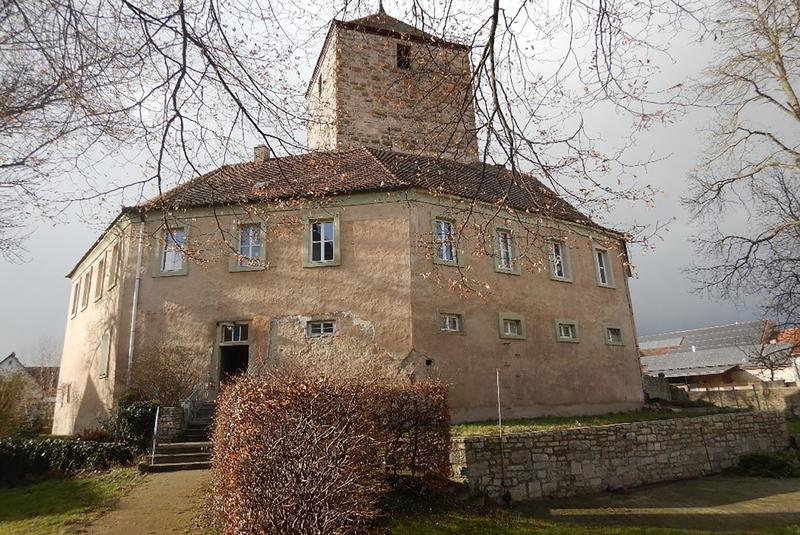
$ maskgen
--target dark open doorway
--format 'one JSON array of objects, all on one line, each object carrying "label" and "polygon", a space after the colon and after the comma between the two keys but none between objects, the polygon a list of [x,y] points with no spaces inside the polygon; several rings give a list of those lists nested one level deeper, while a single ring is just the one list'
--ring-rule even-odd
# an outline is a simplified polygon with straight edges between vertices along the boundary
[{"label": "dark open doorway", "polygon": [[245,374],[247,372],[249,357],[249,345],[228,345],[220,347],[220,378],[221,382],[225,382],[239,375]]}]

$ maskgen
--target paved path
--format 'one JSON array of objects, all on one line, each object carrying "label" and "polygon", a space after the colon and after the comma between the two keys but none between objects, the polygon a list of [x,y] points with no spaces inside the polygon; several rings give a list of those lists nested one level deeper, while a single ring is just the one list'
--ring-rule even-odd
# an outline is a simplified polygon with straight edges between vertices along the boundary
[{"label": "paved path", "polygon": [[196,522],[199,514],[203,509],[203,491],[209,480],[210,471],[206,470],[196,470],[148,474],[145,480],[119,501],[114,509],[85,528],[81,533],[111,535],[129,535],[175,533],[198,533]]}]

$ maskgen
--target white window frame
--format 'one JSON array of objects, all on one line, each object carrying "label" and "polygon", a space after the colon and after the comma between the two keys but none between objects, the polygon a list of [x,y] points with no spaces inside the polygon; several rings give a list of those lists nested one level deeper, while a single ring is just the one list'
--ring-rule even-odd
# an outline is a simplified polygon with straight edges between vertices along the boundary
[{"label": "white window frame", "polygon": [[[234,221],[232,233],[236,240],[235,252],[231,256],[229,264],[229,271],[234,272],[260,271],[266,269],[266,248],[265,244],[266,226],[263,222],[244,220]],[[243,254],[242,245],[242,229],[246,227],[257,227],[259,236],[259,253],[255,263],[249,263]],[[249,253],[252,253],[252,245]]]},{"label": "white window frame", "polygon": [[[577,322],[573,320],[565,319],[560,319],[555,321],[555,328],[556,338],[558,342],[575,343],[579,343],[579,327]],[[567,337],[563,336],[562,330],[562,326],[571,326],[574,336],[572,337]]]},{"label": "white window frame", "polygon": [[[316,319],[312,320],[309,320],[306,325],[306,333],[308,337],[315,338],[327,337],[335,335],[337,330],[336,324],[336,320],[330,319]],[[316,333],[314,331],[316,326],[320,326],[320,332]],[[330,325],[329,332],[326,330]]]},{"label": "white window frame", "polygon": [[[616,325],[603,325],[603,334],[606,345],[615,346],[624,346],[624,331],[620,326]],[[610,339],[609,333],[610,329],[614,329],[619,331],[619,341],[614,341]]]},{"label": "white window frame", "polygon": [[[305,222],[306,227],[302,247],[302,260],[303,266],[308,268],[319,267],[337,266],[341,265],[341,242],[340,219],[338,214],[315,217],[306,217]],[[326,236],[323,234],[321,242],[314,242],[313,238],[313,226],[320,223],[331,223],[332,235],[330,240],[325,240]],[[312,260],[313,248],[313,243],[321,243],[322,260],[316,261]],[[333,258],[328,260],[324,260],[324,243],[328,242],[332,243],[333,253]]]},{"label": "white window frame", "polygon": [[[463,319],[463,314],[458,312],[446,311],[440,311],[438,317],[438,322],[437,327],[439,332],[443,334],[463,334],[464,330]],[[450,328],[450,319],[455,319],[456,328],[454,329]],[[445,328],[445,319],[447,319],[447,328]]]},{"label": "white window frame", "polygon": [[81,305],[80,310],[83,311],[88,307],[90,300],[91,289],[92,283],[92,279],[93,267],[90,267],[88,271],[83,275],[82,291],[81,298]]},{"label": "white window frame", "polygon": [[81,298],[81,287],[82,277],[78,277],[73,284],[73,297],[70,310],[70,317],[75,317],[79,311],[79,307]]},{"label": "white window frame", "polygon": [[[522,340],[526,339],[527,336],[524,318],[520,315],[508,312],[498,314],[498,320],[499,336],[501,339]],[[519,333],[507,333],[505,327],[507,322],[516,322],[519,326]]]},{"label": "white window frame", "polygon": [[[219,346],[240,345],[249,345],[250,324],[245,321],[228,321],[220,323],[219,340]],[[232,335],[230,340],[225,340],[225,333],[229,328]],[[244,337],[241,335],[244,330]],[[233,334],[238,332],[238,336]]]},{"label": "white window frame", "polygon": [[99,365],[98,374],[99,378],[107,378],[109,374],[110,359],[112,350],[112,329],[110,328],[103,333],[98,351],[98,361]]},{"label": "white window frame", "polygon": [[[494,267],[496,272],[501,273],[515,275],[520,275],[521,271],[516,252],[515,235],[511,228],[503,226],[496,226],[494,229],[494,242],[496,252],[494,256]],[[507,236],[507,240],[502,239]]]},{"label": "white window frame", "polygon": [[161,257],[159,265],[159,269],[162,274],[169,274],[178,273],[183,270],[186,260],[183,249],[186,243],[186,234],[184,228],[180,227],[165,229],[161,243]]},{"label": "white window frame", "polygon": [[[453,266],[457,266],[461,265],[459,252],[457,248],[456,230],[455,228],[456,222],[452,219],[444,217],[434,217],[432,222],[434,250],[433,262],[437,264]],[[443,229],[445,225],[449,228],[449,234],[440,236],[440,225]],[[451,258],[446,258],[448,250]]]},{"label": "white window frame", "polygon": [[[551,240],[548,245],[549,249],[548,255],[550,267],[550,275],[552,280],[564,282],[572,282],[572,274],[569,249],[565,241],[557,240]],[[559,248],[560,264],[562,273],[560,276],[557,272],[556,257],[556,248]]]},{"label": "white window frame", "polygon": [[97,301],[101,299],[104,293],[105,285],[106,263],[106,255],[104,254],[99,260],[97,266],[97,273],[95,281],[95,287],[94,289],[95,293],[94,300]]},{"label": "white window frame", "polygon": [[[593,250],[594,263],[595,267],[597,284],[602,287],[610,288],[614,288],[614,278],[610,260],[611,256],[606,248],[595,246],[594,245]],[[601,264],[601,257],[602,259],[602,267]]]}]

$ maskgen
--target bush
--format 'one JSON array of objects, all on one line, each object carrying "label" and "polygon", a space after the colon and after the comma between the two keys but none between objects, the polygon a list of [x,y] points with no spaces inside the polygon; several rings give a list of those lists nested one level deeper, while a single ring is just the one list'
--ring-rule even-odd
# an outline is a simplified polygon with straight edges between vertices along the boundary
[{"label": "bush", "polygon": [[785,451],[772,453],[754,453],[745,455],[740,458],[737,471],[742,475],[760,477],[783,478],[800,477],[800,454],[795,450],[789,450]]},{"label": "bush", "polygon": [[225,533],[325,533],[342,534],[363,532],[380,513],[378,504],[387,489],[386,470],[438,477],[449,472],[449,421],[445,386],[434,382],[407,386],[310,376],[241,377],[224,389],[218,401],[213,438],[212,506]]},{"label": "bush", "polygon": [[202,370],[201,363],[205,361],[194,350],[179,346],[160,346],[146,352],[138,357],[134,363],[132,373],[133,384],[137,391],[146,399],[153,400],[162,406],[179,407],[181,402],[189,396],[202,378]]},{"label": "bush", "polygon": [[111,436],[109,432],[105,429],[101,428],[93,428],[91,429],[86,429],[78,433],[77,436],[81,440],[89,442],[111,442]]},{"label": "bush", "polygon": [[77,439],[27,439],[7,438],[0,440],[0,484],[9,485],[21,482],[28,477],[45,475],[52,473],[69,473],[84,470],[98,470],[131,463],[134,457],[132,450],[123,444],[90,442]]},{"label": "bush", "polygon": [[140,393],[134,390],[130,390],[121,396],[110,418],[103,424],[103,428],[114,441],[125,444],[136,452],[143,452],[149,447],[152,440],[157,408],[157,403],[149,400],[142,400]]}]

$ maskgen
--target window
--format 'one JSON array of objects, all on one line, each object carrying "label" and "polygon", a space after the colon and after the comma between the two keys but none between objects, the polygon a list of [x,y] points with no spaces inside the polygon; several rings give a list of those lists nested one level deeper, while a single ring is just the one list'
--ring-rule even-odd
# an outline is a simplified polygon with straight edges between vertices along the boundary
[{"label": "window", "polygon": [[603,329],[605,329],[605,340],[607,345],[623,345],[622,330],[620,327],[607,326]]},{"label": "window", "polygon": [[457,333],[462,332],[462,317],[460,314],[448,313],[442,313],[440,316],[440,332]]},{"label": "window", "polygon": [[60,391],[60,406],[62,407],[66,404],[70,404],[71,383],[66,383],[61,385],[59,389]]},{"label": "window", "polygon": [[564,242],[552,242],[550,245],[550,264],[551,278],[558,280],[567,281],[571,280],[571,276],[567,248]]},{"label": "window", "polygon": [[405,69],[411,69],[411,47],[407,45],[398,44],[396,50],[396,63],[398,68]]},{"label": "window", "polygon": [[334,215],[330,217],[316,218],[310,218],[306,219],[307,229],[307,235],[302,244],[302,261],[304,267],[316,267],[337,266],[341,264],[339,215]]},{"label": "window", "polygon": [[500,338],[509,339],[524,339],[526,336],[524,321],[522,317],[518,315],[509,313],[501,313],[499,316],[499,331]]},{"label": "window", "polygon": [[318,78],[317,88],[318,92],[318,96],[322,96],[323,82],[322,74],[320,74]]},{"label": "window", "polygon": [[321,320],[319,321],[310,321],[307,325],[307,334],[311,337],[319,337],[329,335],[333,335],[335,331],[335,321],[331,320]]},{"label": "window", "polygon": [[495,234],[497,242],[497,254],[495,254],[495,260],[494,265],[495,271],[502,273],[509,273],[515,275],[519,275],[520,271],[514,260],[514,237],[510,230],[506,229],[495,229]]},{"label": "window", "polygon": [[222,324],[222,343],[233,344],[245,343],[248,341],[249,327],[247,323],[235,323],[231,324]]},{"label": "window", "polygon": [[83,280],[82,287],[83,285],[82,293],[81,306],[81,310],[85,309],[88,306],[91,288],[92,274],[92,269],[90,268],[88,272],[84,275]]},{"label": "window", "polygon": [[99,377],[104,378],[108,376],[108,372],[111,349],[111,331],[107,330],[102,337],[100,347],[98,354],[99,364]]},{"label": "window", "polygon": [[454,245],[453,230],[453,225],[450,221],[439,219],[435,219],[434,226],[436,249],[436,259],[440,262],[454,264],[458,262]]},{"label": "window", "polygon": [[71,310],[71,316],[77,315],[80,298],[81,281],[80,277],[74,284],[73,286]]},{"label": "window", "polygon": [[119,267],[120,259],[120,244],[116,242],[112,248],[110,263],[109,267],[108,288],[112,288],[116,285],[118,278]]},{"label": "window", "polygon": [[603,249],[595,248],[594,251],[598,285],[612,287],[613,283],[609,260],[608,251]]},{"label": "window", "polygon": [[310,261],[313,263],[326,263],[333,262],[334,258],[334,222],[331,220],[311,222],[311,254]]},{"label": "window", "polygon": [[578,342],[578,328],[576,322],[568,320],[556,320],[556,337],[559,342]]},{"label": "window", "polygon": [[175,229],[165,229],[160,270],[163,273],[174,273],[183,271],[184,263],[183,247],[185,243],[185,231],[180,227]]},{"label": "window", "polygon": [[97,272],[95,284],[95,301],[101,299],[103,294],[105,279],[106,263],[105,258],[100,258],[97,268]]},{"label": "window", "polygon": [[262,246],[261,225],[257,223],[255,224],[248,224],[240,225],[239,230],[239,252],[238,263],[240,267],[254,267],[259,266],[262,262]]}]

